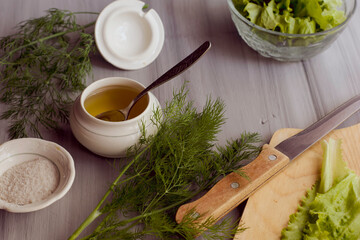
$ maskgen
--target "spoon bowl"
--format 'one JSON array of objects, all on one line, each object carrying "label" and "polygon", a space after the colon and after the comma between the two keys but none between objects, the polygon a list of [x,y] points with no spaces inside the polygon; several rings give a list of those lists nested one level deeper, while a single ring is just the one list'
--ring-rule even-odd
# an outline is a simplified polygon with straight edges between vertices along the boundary
[{"label": "spoon bowl", "polygon": [[97,115],[96,114],[96,118],[107,121],[111,121],[113,122],[120,121],[124,121],[128,119],[126,118],[125,117],[126,111],[123,110],[125,109],[115,109],[117,110],[112,110],[101,113]]},{"label": "spoon bowl", "polygon": [[127,107],[120,109],[116,109],[104,112],[97,115],[95,117],[102,120],[109,121],[123,121],[127,120],[130,112],[135,103],[139,100],[151,90],[159,86],[172,79],[183,72],[191,66],[202,56],[208,51],[212,44],[208,41],[202,44],[202,45],[180,62],[161,76],[141,92],[133,99]]},{"label": "spoon bowl", "polygon": [[[147,93],[146,91],[145,94],[140,97],[137,97],[141,95],[140,94],[134,99],[131,101],[127,107],[120,109],[110,110],[96,115],[96,118],[101,119],[107,121],[123,121],[128,120],[129,114],[131,109],[139,99]],[[144,92],[146,90],[145,88]]]}]

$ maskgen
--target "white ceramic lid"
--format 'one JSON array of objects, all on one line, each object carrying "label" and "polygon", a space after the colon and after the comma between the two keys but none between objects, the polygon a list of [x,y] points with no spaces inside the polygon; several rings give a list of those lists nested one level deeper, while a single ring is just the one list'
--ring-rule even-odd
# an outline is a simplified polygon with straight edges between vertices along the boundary
[{"label": "white ceramic lid", "polygon": [[144,10],[145,3],[137,0],[116,0],[104,8],[98,18],[95,27],[95,38],[97,47],[104,58],[110,63],[119,68],[129,70],[133,70],[142,68],[154,61],[161,51],[164,41],[164,28],[160,18],[154,9]]}]

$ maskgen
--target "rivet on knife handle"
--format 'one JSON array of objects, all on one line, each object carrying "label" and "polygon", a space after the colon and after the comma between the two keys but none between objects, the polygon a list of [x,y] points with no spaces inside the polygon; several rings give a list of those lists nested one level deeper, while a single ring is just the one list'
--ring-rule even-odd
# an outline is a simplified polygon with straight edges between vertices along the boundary
[{"label": "rivet on knife handle", "polygon": [[288,157],[269,145],[264,145],[262,151],[256,159],[244,167],[242,169],[249,178],[247,179],[234,172],[228,175],[218,182],[214,187],[198,200],[181,206],[178,210],[176,216],[176,220],[179,224],[186,214],[191,211],[194,211],[193,216],[201,216],[195,221],[199,224],[203,223],[210,217],[215,221],[220,219],[246,199],[258,188],[275,174],[285,167],[290,161]]}]

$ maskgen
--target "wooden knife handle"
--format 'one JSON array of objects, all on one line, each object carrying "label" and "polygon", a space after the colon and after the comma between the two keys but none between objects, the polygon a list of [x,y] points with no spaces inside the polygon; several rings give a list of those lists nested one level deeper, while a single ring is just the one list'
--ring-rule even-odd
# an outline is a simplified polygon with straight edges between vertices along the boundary
[{"label": "wooden knife handle", "polygon": [[180,206],[176,215],[176,220],[179,224],[189,211],[194,211],[193,216],[194,218],[198,217],[195,222],[199,224],[203,223],[210,217],[216,221],[220,219],[246,199],[263,184],[282,169],[289,163],[289,158],[285,155],[274,148],[266,144],[263,147],[258,157],[250,163],[242,168],[242,169],[249,178],[247,179],[234,172],[228,175],[221,180],[201,198],[193,202]]}]

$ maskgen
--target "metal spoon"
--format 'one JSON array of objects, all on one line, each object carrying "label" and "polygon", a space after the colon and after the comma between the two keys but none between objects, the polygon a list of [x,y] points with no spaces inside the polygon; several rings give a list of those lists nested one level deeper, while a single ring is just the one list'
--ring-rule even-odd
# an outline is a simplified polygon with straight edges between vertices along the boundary
[{"label": "metal spoon", "polygon": [[[117,119],[117,121],[127,120],[130,112],[135,103],[149,91],[154,88],[159,86],[175,77],[187,69],[193,64],[211,47],[211,42],[207,41],[204,43],[192,53],[172,68],[165,73],[146,88],[141,92],[132,100],[128,106],[122,109],[116,109],[104,112],[99,114],[95,116],[96,118],[108,121],[112,119]],[[119,118],[120,112],[123,118]]]}]

